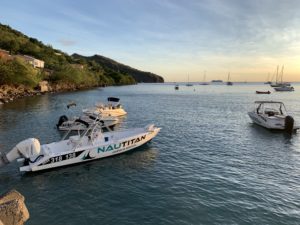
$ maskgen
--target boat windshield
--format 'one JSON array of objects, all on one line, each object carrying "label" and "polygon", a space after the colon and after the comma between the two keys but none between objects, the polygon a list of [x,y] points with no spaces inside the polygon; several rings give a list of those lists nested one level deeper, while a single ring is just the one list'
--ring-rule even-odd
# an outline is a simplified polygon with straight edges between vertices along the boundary
[{"label": "boat windshield", "polygon": [[256,103],[256,112],[259,114],[267,114],[268,116],[283,115],[287,115],[287,113],[284,104],[279,102],[265,102],[263,103]]}]

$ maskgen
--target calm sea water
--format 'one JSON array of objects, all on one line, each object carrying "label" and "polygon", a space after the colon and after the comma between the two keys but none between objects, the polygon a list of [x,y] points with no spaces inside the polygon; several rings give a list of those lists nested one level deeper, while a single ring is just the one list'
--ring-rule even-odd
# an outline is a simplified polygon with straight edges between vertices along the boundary
[{"label": "calm sea water", "polygon": [[[294,85],[296,91],[292,93],[273,93],[269,95],[256,95],[254,90],[269,90],[268,86],[255,84],[242,84],[229,87],[221,85],[200,86],[196,85],[192,87],[181,86],[179,91],[174,91],[174,84],[143,84],[134,86],[112,87],[69,93],[48,95],[26,98],[0,106],[0,147],[2,151],[7,151],[20,141],[29,137],[38,137],[42,144],[58,140],[61,136],[54,127],[60,115],[80,112],[82,107],[92,106],[96,102],[103,101],[109,96],[120,97],[128,113],[119,129],[134,127],[143,127],[150,123],[154,123],[162,129],[158,136],[150,143],[132,152],[109,158],[87,163],[34,174],[19,174],[16,162],[0,170],[0,191],[4,192],[16,187],[25,197],[27,206],[30,212],[30,219],[27,224],[89,224],[171,224],[300,224],[300,133],[290,137],[280,133],[274,133],[253,125],[247,115],[255,100],[282,100],[294,118],[300,122],[300,85]],[[68,112],[65,105],[71,101],[77,101],[75,112]]]}]

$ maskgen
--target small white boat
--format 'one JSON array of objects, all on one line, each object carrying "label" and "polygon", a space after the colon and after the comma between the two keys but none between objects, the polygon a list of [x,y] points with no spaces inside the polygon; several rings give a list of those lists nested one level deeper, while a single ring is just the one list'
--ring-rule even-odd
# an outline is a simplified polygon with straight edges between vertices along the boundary
[{"label": "small white boat", "polygon": [[96,122],[88,129],[81,134],[80,134],[66,138],[69,133],[68,131],[61,141],[40,145],[39,139],[30,138],[18,143],[9,153],[0,155],[0,167],[16,160],[21,164],[19,168],[20,171],[37,171],[55,168],[73,164],[85,162],[111,156],[126,152],[136,148],[152,140],[158,133],[161,130],[153,125],[150,125],[144,128],[137,128],[119,131],[112,131],[103,133],[98,127]]},{"label": "small white boat", "polygon": [[120,99],[118,98],[112,97],[108,97],[107,101],[109,101],[105,104],[100,103],[95,106],[95,107],[83,110],[83,113],[90,115],[96,114],[100,114],[104,117],[109,116],[115,116],[113,117],[123,116],[127,114],[127,113],[123,108],[120,102]]},{"label": "small white boat", "polygon": [[[71,130],[75,131],[80,130],[86,130],[88,126],[92,125],[95,121],[97,117],[97,116],[88,115],[84,115],[79,117],[74,117],[70,119],[65,115],[61,115],[58,122],[56,125],[57,129],[61,131],[66,131]],[[120,122],[119,118],[113,117],[103,117],[99,119],[98,120],[99,126],[102,128],[108,127],[111,128]]]},{"label": "small white boat", "polygon": [[282,102],[270,101],[256,101],[255,104],[255,108],[253,111],[249,112],[248,113],[249,116],[254,123],[259,125],[268,129],[279,130],[284,130],[290,133],[299,128],[294,125],[294,121],[293,117],[288,115],[285,107],[283,103]]},{"label": "small white boat", "polygon": [[280,92],[289,92],[294,91],[294,87],[290,86],[282,85],[281,86],[275,87],[274,88],[275,91]]}]

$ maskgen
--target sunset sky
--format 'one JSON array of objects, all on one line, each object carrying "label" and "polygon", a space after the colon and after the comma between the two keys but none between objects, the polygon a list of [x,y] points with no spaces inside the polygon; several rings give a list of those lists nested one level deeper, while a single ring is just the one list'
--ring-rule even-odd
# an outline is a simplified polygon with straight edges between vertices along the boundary
[{"label": "sunset sky", "polygon": [[100,54],[138,69],[155,73],[164,77],[166,81],[186,81],[188,73],[191,81],[202,81],[204,72],[207,80],[216,79],[226,80],[229,71],[232,81],[266,81],[269,72],[272,76],[277,66],[284,66],[284,81],[300,81],[300,0],[170,0],[91,0],[87,1],[79,0],[70,1],[64,0],[53,0],[49,1],[31,0],[24,1],[10,0],[0,0],[1,5],[0,22],[42,41],[70,54],[75,53],[86,55]]}]

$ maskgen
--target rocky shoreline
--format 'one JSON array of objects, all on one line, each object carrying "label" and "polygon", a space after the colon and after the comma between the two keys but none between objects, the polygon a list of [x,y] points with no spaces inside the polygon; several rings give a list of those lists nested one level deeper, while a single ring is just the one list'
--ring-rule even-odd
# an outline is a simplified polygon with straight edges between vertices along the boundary
[{"label": "rocky shoreline", "polygon": [[24,196],[19,193],[19,192],[15,190],[12,190],[0,196],[0,224],[7,225],[22,225],[28,220],[30,216],[27,208],[25,204],[25,200]]},{"label": "rocky shoreline", "polygon": [[26,97],[41,95],[47,93],[53,93],[71,91],[81,90],[90,88],[94,88],[92,87],[80,86],[72,84],[61,83],[55,84],[50,84],[45,81],[41,81],[43,82],[40,82],[39,86],[35,88],[29,88],[23,85],[16,86],[14,85],[1,85],[0,88],[0,104],[2,104],[14,101],[14,100]]}]

